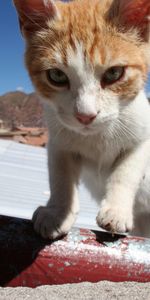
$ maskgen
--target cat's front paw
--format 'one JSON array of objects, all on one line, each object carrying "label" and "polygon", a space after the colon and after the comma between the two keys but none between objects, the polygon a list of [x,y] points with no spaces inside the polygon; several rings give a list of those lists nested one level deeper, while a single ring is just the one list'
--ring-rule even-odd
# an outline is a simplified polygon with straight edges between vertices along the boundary
[{"label": "cat's front paw", "polygon": [[34,212],[32,220],[34,224],[34,228],[36,232],[42,236],[44,238],[55,239],[62,236],[67,234],[69,231],[75,220],[76,216],[76,215],[71,212],[66,216],[65,220],[63,219],[61,211],[60,213],[56,208],[51,207],[45,207],[39,206],[35,212]]},{"label": "cat's front paw", "polygon": [[97,216],[96,220],[98,225],[104,229],[113,233],[122,233],[129,232],[132,230],[133,226],[133,217],[132,210],[126,208],[126,210],[123,206],[119,205],[114,205],[110,203],[106,200],[103,200],[101,205],[100,210]]}]

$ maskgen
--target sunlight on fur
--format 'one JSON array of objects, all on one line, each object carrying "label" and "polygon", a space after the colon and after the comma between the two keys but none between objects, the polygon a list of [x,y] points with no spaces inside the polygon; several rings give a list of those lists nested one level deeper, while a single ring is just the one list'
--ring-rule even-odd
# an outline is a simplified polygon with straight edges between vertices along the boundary
[{"label": "sunlight on fur", "polygon": [[68,2],[45,0],[14,0],[19,17],[21,31],[26,41],[26,49],[25,58],[27,69],[38,94],[44,103],[47,123],[50,135],[48,146],[48,166],[50,177],[51,198],[48,202],[46,207],[39,207],[33,215],[34,229],[44,237],[53,239],[68,233],[76,218],[79,210],[78,195],[78,182],[82,178],[100,207],[96,220],[99,226],[111,232],[135,234],[145,236],[150,236],[150,218],[144,218],[150,211],[150,107],[144,91],[144,85],[148,74],[150,59],[149,27],[150,15],[150,0],[75,0]]}]

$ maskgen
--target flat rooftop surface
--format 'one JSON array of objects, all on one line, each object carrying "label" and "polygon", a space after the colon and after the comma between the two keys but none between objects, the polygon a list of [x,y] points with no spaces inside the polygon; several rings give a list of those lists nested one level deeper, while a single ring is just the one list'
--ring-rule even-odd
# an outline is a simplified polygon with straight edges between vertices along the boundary
[{"label": "flat rooftop surface", "polygon": [[[50,192],[49,189],[48,179],[47,156],[46,149],[17,143],[12,141],[0,139],[0,215],[16,217],[27,219],[31,219],[34,211],[39,205],[45,205],[49,197]],[[79,187],[80,208],[80,212],[76,221],[75,227],[92,229],[97,230],[101,230],[96,224],[95,219],[98,211],[98,207],[96,203],[92,198],[82,183],[81,183]]]}]

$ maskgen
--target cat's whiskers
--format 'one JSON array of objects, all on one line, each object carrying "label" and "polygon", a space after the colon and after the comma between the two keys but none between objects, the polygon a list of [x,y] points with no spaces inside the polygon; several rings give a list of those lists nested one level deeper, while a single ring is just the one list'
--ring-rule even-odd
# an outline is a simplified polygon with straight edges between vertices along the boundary
[{"label": "cat's whiskers", "polygon": [[131,139],[137,141],[138,141],[138,137],[134,131],[132,131],[132,129],[123,122],[123,120],[118,119],[119,130],[122,131],[122,132],[127,139],[128,140],[130,141]]},{"label": "cat's whiskers", "polygon": [[134,127],[138,127],[140,124],[140,127],[144,126],[143,121],[143,119],[141,122],[140,118],[137,118],[133,120],[133,116],[130,116],[129,112],[128,114],[126,113],[122,113],[122,119],[124,119],[127,125],[127,126],[131,126],[131,128],[134,124]]},{"label": "cat's whiskers", "polygon": [[75,120],[74,120],[72,115],[68,113],[60,112],[59,110],[59,116],[63,118],[61,119],[66,121],[64,122],[68,122],[66,123],[72,126],[70,127],[74,126],[79,128],[79,126],[77,126],[77,124]]},{"label": "cat's whiskers", "polygon": [[65,129],[63,126],[61,128],[60,125],[58,129],[57,132],[56,129],[58,126],[58,122],[55,120],[54,119],[52,123],[52,119],[51,121],[51,131],[55,131],[56,131],[55,137],[54,135],[52,139],[52,143],[55,143],[56,140]]},{"label": "cat's whiskers", "polygon": [[64,130],[63,126],[62,128],[60,128],[53,139],[53,142],[55,142],[55,141]]},{"label": "cat's whiskers", "polygon": [[114,145],[116,147],[117,144],[118,151],[119,153],[121,148],[125,153],[126,149],[126,146],[125,146],[123,137],[124,133],[119,126],[120,125],[116,122],[115,121],[114,127],[112,133]]}]

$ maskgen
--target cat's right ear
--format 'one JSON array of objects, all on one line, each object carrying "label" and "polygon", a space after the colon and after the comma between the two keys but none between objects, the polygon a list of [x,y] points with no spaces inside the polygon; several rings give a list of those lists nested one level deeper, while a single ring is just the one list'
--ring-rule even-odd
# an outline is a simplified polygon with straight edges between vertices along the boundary
[{"label": "cat's right ear", "polygon": [[113,0],[110,8],[107,15],[108,20],[112,21],[113,23],[117,25],[117,27],[123,30],[133,29],[133,28],[137,29],[140,38],[145,42],[149,42],[150,40],[150,0]]},{"label": "cat's right ear", "polygon": [[47,21],[53,20],[59,17],[59,13],[55,4],[53,0],[13,0],[15,6],[19,16],[19,21],[22,34],[26,37],[29,37],[33,32],[38,31],[38,30],[47,26]]}]

